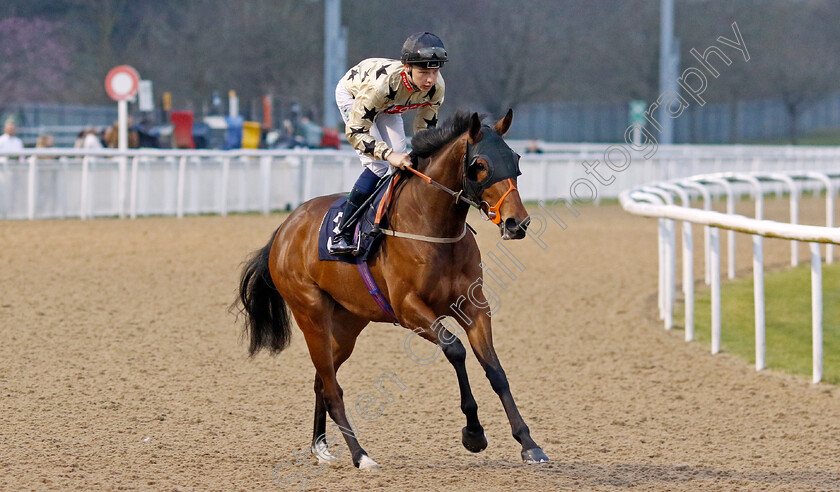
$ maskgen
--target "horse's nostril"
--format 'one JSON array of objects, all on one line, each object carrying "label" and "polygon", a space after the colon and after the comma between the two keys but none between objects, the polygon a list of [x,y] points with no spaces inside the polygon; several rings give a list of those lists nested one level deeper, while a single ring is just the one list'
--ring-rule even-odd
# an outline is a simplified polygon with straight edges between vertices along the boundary
[{"label": "horse's nostril", "polygon": [[527,218],[519,222],[514,218],[508,218],[505,222],[505,228],[512,232],[519,230],[525,231],[530,221],[530,218]]}]

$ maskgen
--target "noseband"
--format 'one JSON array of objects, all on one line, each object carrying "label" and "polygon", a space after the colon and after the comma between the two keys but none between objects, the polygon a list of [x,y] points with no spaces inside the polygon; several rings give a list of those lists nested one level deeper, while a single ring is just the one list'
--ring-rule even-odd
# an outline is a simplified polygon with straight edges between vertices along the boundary
[{"label": "noseband", "polygon": [[491,207],[486,201],[482,201],[480,205],[487,205],[488,207],[487,211],[484,211],[484,208],[480,209],[487,217],[491,221],[495,224],[499,224],[501,221],[501,217],[498,212],[501,206],[505,199],[513,190],[517,190],[516,186],[512,179],[513,178],[508,178],[509,188],[502,196],[497,203],[497,204]]}]

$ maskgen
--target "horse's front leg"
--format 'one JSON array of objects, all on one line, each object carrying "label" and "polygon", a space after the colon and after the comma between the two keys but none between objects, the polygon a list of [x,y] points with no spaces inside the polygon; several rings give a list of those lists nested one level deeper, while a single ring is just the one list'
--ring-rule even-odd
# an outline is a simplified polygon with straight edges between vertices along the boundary
[{"label": "horse's front leg", "polygon": [[522,446],[521,457],[527,463],[549,462],[549,458],[530,436],[530,431],[520,414],[512,396],[507,378],[493,347],[490,317],[484,312],[476,309],[468,314],[474,322],[466,328],[469,342],[493,389],[501,400],[511,426],[513,436]]},{"label": "horse's front leg", "polygon": [[477,404],[471,390],[465,364],[466,350],[461,341],[441,324],[436,323],[435,313],[418,297],[414,295],[410,295],[405,298],[400,314],[401,323],[425,339],[439,346],[447,359],[455,369],[461,398],[461,408],[466,418],[466,425],[462,430],[462,444],[468,450],[475,453],[482,451],[487,447],[487,440],[477,414]]}]

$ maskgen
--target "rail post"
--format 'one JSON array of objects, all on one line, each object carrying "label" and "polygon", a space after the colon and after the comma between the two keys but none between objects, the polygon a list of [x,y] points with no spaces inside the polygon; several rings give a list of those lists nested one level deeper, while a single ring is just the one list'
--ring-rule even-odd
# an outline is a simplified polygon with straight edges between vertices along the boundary
[{"label": "rail post", "polygon": [[184,204],[185,182],[187,158],[186,156],[182,156],[179,160],[177,187],[176,214],[177,218],[183,218],[184,212]]},{"label": "rail post", "polygon": [[28,159],[27,206],[27,218],[33,221],[35,217],[37,188],[37,157],[33,155]]},{"label": "rail post", "polygon": [[721,346],[721,286],[720,263],[719,228],[713,227],[710,234],[711,248],[711,353],[715,354],[719,353]]},{"label": "rail post", "polygon": [[813,373],[812,382],[815,384],[821,381],[823,372],[823,352],[822,307],[823,303],[822,292],[822,274],[820,252],[819,244],[812,242],[810,245],[811,256],[812,298],[812,359]]},{"label": "rail post", "polygon": [[[689,341],[693,340],[694,334],[694,302],[693,257],[693,239],[691,222],[687,221],[682,221],[682,260],[683,274],[682,285],[685,305],[684,320],[685,340]],[[658,185],[662,188],[674,192],[680,197],[683,207],[690,207],[690,199],[688,193],[682,188],[669,182]]]}]

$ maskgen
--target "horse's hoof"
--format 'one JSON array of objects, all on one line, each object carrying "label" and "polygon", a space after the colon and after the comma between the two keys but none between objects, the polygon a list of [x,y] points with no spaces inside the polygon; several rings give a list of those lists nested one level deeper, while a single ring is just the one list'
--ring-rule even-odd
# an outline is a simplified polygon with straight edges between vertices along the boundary
[{"label": "horse's hoof", "polygon": [[373,460],[366,455],[363,455],[360,460],[358,467],[361,471],[362,470],[369,472],[379,472],[381,469],[379,465]]},{"label": "horse's hoof", "polygon": [[465,426],[462,430],[462,444],[469,452],[477,453],[486,449],[488,443],[483,430],[476,432],[472,432]]},{"label": "horse's hoof", "polygon": [[323,440],[319,440],[318,442],[312,445],[311,449],[311,453],[317,458],[319,463],[332,463],[336,462],[337,458],[329,452],[328,446]]},{"label": "horse's hoof", "polygon": [[548,462],[550,461],[546,454],[545,454],[541,448],[537,447],[527,450],[523,450],[521,454],[523,461],[529,464],[534,464]]}]

